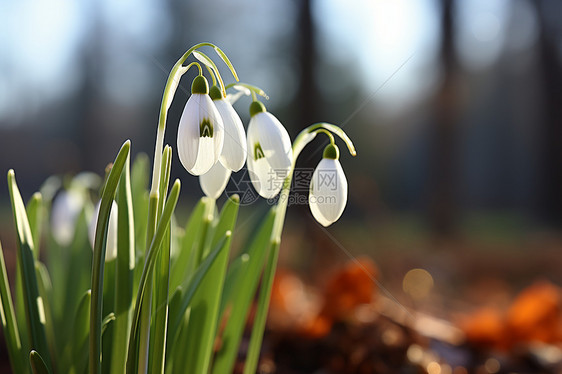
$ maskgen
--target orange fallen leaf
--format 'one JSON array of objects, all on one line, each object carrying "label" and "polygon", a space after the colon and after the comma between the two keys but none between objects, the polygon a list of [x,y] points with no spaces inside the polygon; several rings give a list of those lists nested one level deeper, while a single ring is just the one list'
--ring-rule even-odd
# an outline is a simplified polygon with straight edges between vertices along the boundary
[{"label": "orange fallen leaf", "polygon": [[377,269],[373,261],[366,257],[362,257],[355,261],[351,261],[342,269],[335,274],[328,282],[324,294],[325,301],[321,314],[332,319],[339,319],[344,318],[352,313],[358,305],[371,303],[376,292],[376,286],[371,277],[376,277],[378,273]]},{"label": "orange fallen leaf", "polygon": [[507,312],[506,319],[506,324],[510,337],[514,341],[537,341],[551,343],[560,340],[561,308],[560,290],[557,286],[545,281],[540,281],[528,287],[521,292],[514,301]]},{"label": "orange fallen leaf", "polygon": [[479,347],[501,349],[505,348],[508,344],[505,339],[506,333],[503,313],[499,309],[490,307],[485,307],[472,314],[461,317],[459,319],[458,325],[465,333],[467,341],[472,344]]}]

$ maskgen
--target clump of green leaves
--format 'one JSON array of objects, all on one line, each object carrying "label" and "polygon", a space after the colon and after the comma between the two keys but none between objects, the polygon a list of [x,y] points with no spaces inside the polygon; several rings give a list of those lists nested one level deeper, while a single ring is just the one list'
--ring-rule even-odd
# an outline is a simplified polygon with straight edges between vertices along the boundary
[{"label": "clump of green leaves", "polygon": [[[3,253],[0,244],[0,307],[2,326],[12,367],[15,373],[208,373],[221,374],[231,372],[237,356],[249,309],[261,281],[245,369],[246,374],[255,373],[259,355],[295,162],[302,149],[319,133],[327,133],[334,144],[333,133],[343,139],[351,153],[355,153],[352,143],[338,126],[322,123],[314,124],[301,132],[293,144],[288,172],[282,181],[278,203],[272,207],[234,257],[230,255],[232,237],[235,232],[239,206],[239,196],[231,196],[219,211],[215,198],[204,197],[196,204],[185,226],[174,218],[181,187],[179,179],[170,184],[172,148],[163,144],[166,115],[181,76],[193,63],[184,68],[183,63],[192,53],[218,79],[223,97],[226,89],[214,61],[197,49],[204,46],[212,47],[237,79],[233,66],[221,49],[209,43],[201,43],[188,50],[173,68],[164,91],[156,141],[153,174],[150,179],[148,158],[140,154],[131,166],[130,142],[126,140],[108,170],[103,184],[90,174],[80,174],[71,180],[49,179],[25,206],[17,185],[14,171],[10,170],[7,177],[17,241],[17,260],[14,293],[10,291]],[[116,256],[105,256],[112,239],[116,245]],[[99,199],[97,218],[90,222],[94,204]],[[117,212],[116,230],[110,229],[114,207]],[[93,244],[88,241],[89,225],[95,227]],[[255,94],[265,95],[260,89],[241,83]],[[217,352],[213,351],[215,340],[219,335],[222,343]],[[72,220],[61,220],[61,212],[72,215]],[[62,210],[56,204],[63,195],[65,200]],[[219,321],[225,328],[218,331]]]}]

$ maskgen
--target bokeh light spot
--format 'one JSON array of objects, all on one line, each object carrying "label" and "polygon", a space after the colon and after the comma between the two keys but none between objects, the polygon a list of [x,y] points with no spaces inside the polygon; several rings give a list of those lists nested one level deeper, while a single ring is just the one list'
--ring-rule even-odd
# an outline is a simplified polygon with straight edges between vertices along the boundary
[{"label": "bokeh light spot", "polygon": [[416,268],[418,269],[413,269],[407,272],[403,279],[403,291],[411,296],[413,299],[418,300],[425,298],[429,293],[433,287],[434,283],[433,278],[429,272],[423,269]]}]

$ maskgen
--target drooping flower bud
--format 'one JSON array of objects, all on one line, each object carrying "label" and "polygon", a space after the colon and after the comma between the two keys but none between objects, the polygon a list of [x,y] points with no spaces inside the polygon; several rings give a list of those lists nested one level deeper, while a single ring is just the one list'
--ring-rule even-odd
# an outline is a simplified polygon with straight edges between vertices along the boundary
[{"label": "drooping flower bud", "polygon": [[207,81],[201,74],[194,79],[192,86],[192,94],[188,100],[180,119],[177,142],[180,161],[186,170],[193,175],[200,175],[206,173],[218,161],[222,151],[224,140],[224,127],[222,119],[215,105],[208,94],[209,92]]},{"label": "drooping flower bud", "polygon": [[336,145],[330,144],[324,150],[323,158],[319,163],[313,173],[310,185],[309,198],[309,206],[314,217],[319,223],[326,227],[337,221],[344,211],[347,202],[348,186],[344,172],[339,161],[339,150]]},{"label": "drooping flower bud", "polygon": [[249,150],[247,158],[251,181],[257,192],[264,198],[272,198],[280,192],[284,180],[287,176],[291,166],[292,160],[292,151],[290,138],[286,130],[276,117],[266,111],[265,107],[261,102],[254,101],[250,107],[251,120],[248,127],[247,142]]}]

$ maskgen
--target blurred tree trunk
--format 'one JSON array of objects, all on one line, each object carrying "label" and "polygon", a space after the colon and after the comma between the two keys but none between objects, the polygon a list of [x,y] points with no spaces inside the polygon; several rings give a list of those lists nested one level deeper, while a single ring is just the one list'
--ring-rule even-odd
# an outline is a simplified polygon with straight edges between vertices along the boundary
[{"label": "blurred tree trunk", "polygon": [[315,37],[316,37],[312,14],[312,0],[301,0],[297,2],[298,6],[298,20],[296,33],[298,49],[297,52],[297,58],[300,75],[300,82],[296,101],[298,113],[296,124],[297,133],[303,128],[318,120],[317,116],[318,100],[319,95],[317,86],[314,77],[314,68],[317,56]]},{"label": "blurred tree trunk", "polygon": [[433,118],[430,129],[429,180],[428,186],[429,196],[429,204],[428,211],[430,228],[434,234],[441,236],[449,236],[453,234],[456,228],[458,217],[457,191],[458,183],[458,157],[457,153],[458,143],[457,125],[459,100],[458,83],[458,63],[454,47],[455,28],[453,15],[454,7],[454,0],[442,0],[441,33],[442,37],[439,61],[441,66],[442,78],[441,86],[437,90],[433,105]]},{"label": "blurred tree trunk", "polygon": [[562,223],[562,68],[555,32],[562,7],[559,1],[533,0],[537,12],[539,24],[539,65],[541,70],[542,90],[543,116],[539,122],[540,126],[539,164],[541,168],[540,173],[538,204],[539,217],[543,223],[553,227],[560,227]]}]

